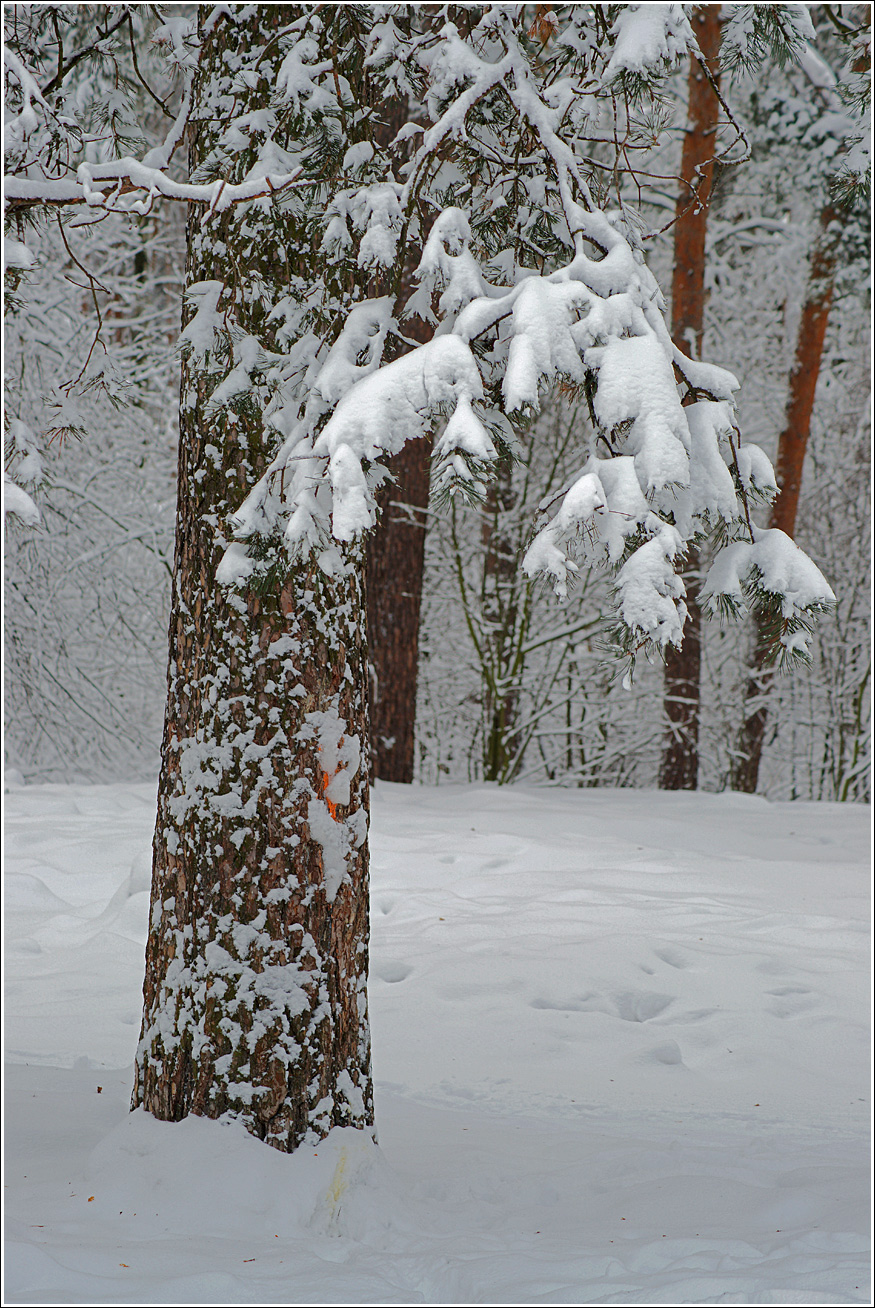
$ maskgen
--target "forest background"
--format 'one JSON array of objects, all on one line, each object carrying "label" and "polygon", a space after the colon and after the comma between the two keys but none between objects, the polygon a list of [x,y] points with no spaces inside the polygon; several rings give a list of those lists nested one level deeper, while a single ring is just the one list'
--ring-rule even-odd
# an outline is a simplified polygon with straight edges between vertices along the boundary
[{"label": "forest background", "polygon": [[[8,518],[5,583],[6,764],[28,782],[153,778],[157,770],[166,687],[166,647],[176,488],[179,311],[185,250],[184,206],[167,204],[140,218],[109,216],[95,228],[65,229],[57,220],[26,230],[26,247],[10,243],[6,284],[6,468],[39,509],[39,524]],[[559,489],[573,468],[584,425],[583,401],[548,398],[515,462],[505,464],[483,503],[406,507],[401,483],[388,515],[425,538],[412,775],[420,783],[478,779],[572,786],[657,785],[667,736],[662,662],[639,660],[633,684],[623,684],[608,649],[610,579],[588,572],[565,605],[519,569],[545,489]],[[739,430],[775,459],[786,416],[803,312],[843,145],[838,88],[863,6],[808,6],[816,37],[805,60],[732,74],[731,104],[751,143],[751,158],[741,168],[718,168],[707,218],[703,356],[731,367],[741,380]],[[839,602],[817,628],[810,665],[777,675],[768,691],[768,719],[756,789],[770,798],[868,800],[870,522],[869,244],[867,199],[858,193],[830,255],[831,293],[794,535],[829,580]],[[755,632],[747,622],[703,625],[697,778],[692,784],[715,791],[736,783],[757,668]],[[689,67],[681,60],[650,110],[662,127],[654,149],[637,151],[635,169],[646,186],[635,196],[650,264],[662,286],[669,287]],[[133,7],[144,84],[157,85],[168,104],[175,93],[147,30],[157,18]],[[140,86],[143,137],[159,135],[164,107]],[[88,111],[103,114],[107,133],[131,131],[111,93]],[[121,55],[106,59],[103,76],[136,79]],[[122,6],[77,6],[83,24],[97,13]]]}]

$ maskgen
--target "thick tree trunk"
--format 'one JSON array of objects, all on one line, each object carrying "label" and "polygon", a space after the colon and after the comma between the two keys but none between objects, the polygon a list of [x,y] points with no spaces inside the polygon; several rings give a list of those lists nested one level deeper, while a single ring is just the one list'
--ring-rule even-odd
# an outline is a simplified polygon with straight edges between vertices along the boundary
[{"label": "thick tree trunk", "polygon": [[[794,537],[803,468],[834,287],[837,259],[836,243],[840,224],[839,216],[830,205],[821,212],[819,235],[811,256],[808,282],[798,329],[794,362],[791,370],[784,426],[779,439],[775,469],[778,493],[770,514],[769,526]],[[768,724],[768,693],[774,673],[769,665],[770,633],[762,618],[755,620],[755,637],[749,676],[745,691],[745,714],[731,776],[733,789],[749,793],[756,791]]]},{"label": "thick tree trunk", "polygon": [[[699,62],[691,57],[688,87],[688,122],[682,150],[681,170],[682,186],[677,200],[672,291],[672,335],[679,348],[691,357],[700,357],[704,323],[705,288],[704,284],[707,211],[713,184],[719,101]],[[690,548],[684,575],[688,613],[681,648],[668,647],[664,679],[664,703],[667,725],[659,779],[661,789],[696,789],[698,780],[701,659],[701,613],[695,593],[699,580],[699,552]],[[712,76],[717,80],[721,22],[719,4],[699,5],[692,19],[693,30]],[[690,208],[691,187],[695,188],[699,200]]]},{"label": "thick tree trunk", "polygon": [[[279,1150],[322,1137],[333,1125],[371,1126],[373,1119],[366,992],[368,932],[366,651],[361,558],[350,549],[330,576],[311,563],[291,565],[278,550],[274,580],[240,592],[216,584],[224,523],[267,464],[270,441],[262,425],[260,395],[244,394],[229,408],[210,408],[210,394],[226,369],[207,355],[191,356],[183,366],[176,552],[171,620],[168,696],[160,778],[142,1028],[132,1103],[167,1121],[193,1114],[231,1116]],[[232,209],[211,221],[192,208],[189,218],[187,284],[222,282],[220,310],[233,333],[265,336],[267,308],[290,279],[297,251],[294,219],[281,209],[258,204]],[[259,51],[296,13],[290,5],[240,7],[204,32],[190,140],[192,170],[207,164],[230,115],[266,103],[280,55],[276,41],[261,59],[257,86],[233,76],[242,51]],[[241,174],[255,160],[240,156]]]}]

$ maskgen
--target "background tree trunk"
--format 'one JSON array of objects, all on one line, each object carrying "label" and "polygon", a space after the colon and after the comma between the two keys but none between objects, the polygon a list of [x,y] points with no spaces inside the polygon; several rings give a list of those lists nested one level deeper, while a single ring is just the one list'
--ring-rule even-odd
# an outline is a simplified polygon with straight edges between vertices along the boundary
[{"label": "background tree trunk", "polygon": [[[236,1117],[252,1132],[283,1151],[322,1136],[334,1125],[371,1126],[373,1117],[366,991],[368,947],[368,814],[366,678],[362,561],[359,550],[345,551],[331,576],[309,563],[291,564],[279,545],[269,574],[242,594],[216,583],[224,522],[265,467],[272,441],[263,428],[258,380],[227,407],[211,409],[210,394],[228,366],[218,347],[211,354],[188,357],[182,376],[178,503],[167,702],[159,791],[142,1028],[132,1103],[167,1121],[191,1114]],[[306,258],[290,209],[248,204],[208,221],[192,207],[189,212],[187,286],[210,280],[223,283],[220,312],[231,331],[271,340],[267,312],[290,281],[296,257]],[[217,144],[230,116],[267,103],[282,51],[270,38],[300,13],[290,5],[235,8],[204,32],[193,108],[190,144],[192,172],[223,158]],[[231,72],[261,55],[257,76],[245,81]],[[242,152],[234,166],[242,174],[255,160],[255,149]]]},{"label": "background tree trunk", "polygon": [[370,667],[371,764],[374,778],[410,784],[413,780],[420,621],[432,440],[424,438],[408,442],[400,452],[386,461],[395,481],[386,485],[378,495],[380,520],[366,543],[368,636]]},{"label": "background tree trunk", "polygon": [[482,773],[484,781],[505,783],[511,780],[519,749],[519,697],[518,674],[519,626],[525,608],[527,588],[521,572],[521,561],[518,543],[509,530],[509,515],[514,506],[515,498],[509,461],[502,460],[490,485],[481,514],[481,535],[483,558],[481,585],[482,641],[481,667]]},{"label": "background tree trunk", "polygon": [[[719,101],[699,62],[691,56],[688,86],[688,118],[681,159],[682,186],[677,199],[677,219],[674,229],[674,264],[672,288],[672,336],[679,348],[692,358],[700,357],[704,324],[705,284],[705,247],[708,206],[713,186]],[[696,596],[699,580],[699,554],[695,548],[689,550],[684,576],[688,614],[681,647],[668,646],[664,678],[664,708],[667,725],[659,779],[661,789],[696,789],[698,778],[701,662],[701,613]],[[693,30],[712,76],[717,80],[721,25],[720,5],[699,5],[692,19]],[[697,191],[698,201],[690,207],[691,187]]]},{"label": "background tree trunk", "polygon": [[[413,782],[420,629],[432,448],[430,436],[410,441],[385,463],[393,478],[377,493],[378,523],[366,540],[368,645],[370,665],[370,761],[373,778],[408,784]],[[410,104],[405,96],[387,104],[376,138],[385,149],[410,118]],[[413,246],[406,251],[398,303],[402,307],[413,289],[413,276],[420,252]],[[403,325],[406,338],[422,344],[431,339],[433,328],[415,316]]]},{"label": "background tree trunk", "polygon": [[[828,204],[821,212],[819,235],[811,255],[807,288],[798,329],[794,362],[791,370],[784,426],[779,439],[775,469],[778,492],[770,513],[769,527],[779,529],[792,538],[794,534],[802,479],[802,474],[835,282],[840,217]],[[732,788],[748,793],[756,792],[768,721],[768,690],[774,674],[767,658],[774,637],[762,616],[754,618],[754,644],[749,676],[745,689],[745,714],[731,777]]]}]

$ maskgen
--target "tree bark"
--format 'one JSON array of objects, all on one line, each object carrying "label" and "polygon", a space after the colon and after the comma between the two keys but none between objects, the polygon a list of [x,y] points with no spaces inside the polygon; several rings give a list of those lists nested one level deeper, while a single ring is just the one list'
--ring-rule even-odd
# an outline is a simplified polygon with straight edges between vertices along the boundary
[{"label": "tree bark", "polygon": [[[414,776],[419,637],[432,448],[431,438],[421,438],[409,442],[385,463],[393,479],[378,492],[378,524],[366,541],[368,640],[370,671],[371,769],[374,778],[411,785]],[[387,104],[383,125],[377,132],[378,143],[387,147],[409,118],[409,104],[405,97]],[[412,291],[418,252],[414,247],[407,249],[398,303],[402,306]],[[405,336],[421,344],[429,340],[434,330],[417,316],[405,323]]]},{"label": "tree bark", "polygon": [[[795,530],[803,469],[834,288],[837,263],[837,239],[840,226],[839,214],[828,204],[821,213],[819,234],[811,255],[807,287],[798,329],[794,361],[790,375],[784,426],[780,434],[775,469],[778,494],[770,512],[769,527],[779,529],[792,538]],[[756,792],[768,723],[768,693],[774,673],[768,662],[773,635],[762,617],[754,617],[755,634],[751,665],[744,695],[745,714],[731,773],[731,784],[734,789],[748,793]]]},{"label": "tree bark", "polygon": [[380,522],[367,541],[367,603],[370,664],[371,764],[374,778],[409,784],[413,782],[420,623],[431,462],[431,440],[422,438],[410,442],[386,463],[394,479],[378,495]]},{"label": "tree bark", "polygon": [[[265,467],[273,443],[262,422],[259,383],[225,407],[210,407],[210,395],[228,367],[209,354],[189,356],[182,373],[178,502],[167,704],[160,775],[143,1019],[132,1102],[166,1121],[194,1114],[238,1119],[251,1132],[283,1151],[320,1138],[335,1125],[373,1125],[366,987],[368,948],[368,818],[366,656],[361,551],[349,548],[329,576],[310,561],[292,565],[279,546],[269,578],[240,592],[216,582],[225,522]],[[221,282],[220,311],[230,331],[270,341],[269,307],[291,283],[294,267],[307,257],[290,210],[258,204],[233,208],[214,218],[189,210],[187,284]],[[301,12],[291,5],[238,7],[204,29],[190,132],[191,171],[210,163],[230,116],[267,103],[281,55],[275,33]],[[257,79],[234,77],[242,56],[261,53]],[[243,152],[233,166],[242,175],[255,159],[255,149]]]},{"label": "tree bark", "polygon": [[[704,325],[705,288],[704,284],[707,213],[714,180],[714,162],[719,101],[698,60],[691,56],[688,84],[688,120],[682,151],[681,170],[682,186],[677,199],[674,233],[674,264],[672,288],[672,337],[680,349],[692,358],[700,357]],[[659,777],[660,788],[672,790],[693,790],[698,784],[701,659],[701,612],[695,593],[699,580],[699,557],[696,548],[689,549],[684,576],[688,614],[681,647],[668,646],[664,678],[664,707],[667,724]],[[699,5],[691,21],[701,51],[715,81],[719,77],[718,60],[721,26],[720,5]],[[698,197],[691,207],[692,187]]]},{"label": "tree bark", "polygon": [[515,667],[518,644],[518,627],[521,605],[525,604],[526,586],[517,542],[512,539],[507,529],[507,521],[515,499],[510,464],[502,460],[489,487],[481,518],[481,539],[483,550],[481,589],[482,634],[481,675],[482,768],[484,781],[502,784],[511,781],[519,750],[519,668]]}]

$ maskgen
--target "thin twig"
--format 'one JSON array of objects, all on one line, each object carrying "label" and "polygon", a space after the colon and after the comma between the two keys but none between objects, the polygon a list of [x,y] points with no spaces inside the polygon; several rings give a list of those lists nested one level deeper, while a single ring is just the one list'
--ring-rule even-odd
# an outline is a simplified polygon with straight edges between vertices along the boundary
[{"label": "thin twig", "polygon": [[103,320],[95,287],[106,293],[109,293],[80,261],[75,256],[69,245],[60,215],[57,215],[59,228],[63,244],[70,258],[88,279],[89,287],[98,321],[95,335],[82,368],[76,378],[67,383],[63,383],[60,388],[66,395],[79,383],[86,372],[91,360],[94,351],[99,341],[106,354],[106,346],[102,339],[101,335]]},{"label": "thin twig", "polygon": [[129,16],[127,12],[124,12],[115,24],[102,33],[98,30],[98,39],[95,43],[81,51],[67,62],[65,66],[61,67],[56,74],[40,93],[46,98],[63,80],[72,69],[76,65],[87,56],[96,52],[100,43],[106,40],[120,27],[125,23]]},{"label": "thin twig", "polygon": [[[736,449],[730,432],[728,437],[732,456],[734,469],[737,477],[748,530],[750,537],[751,543],[755,543],[755,539],[750,516],[746,488],[741,477],[737,459]],[[738,438],[739,446],[741,442],[740,431],[736,428],[732,428]]]},{"label": "thin twig", "polygon": [[134,71],[140,83],[166,116],[172,119],[176,116],[167,108],[166,104],[151,88],[140,71],[135,45],[132,15],[129,11],[127,16],[130,46]]}]

